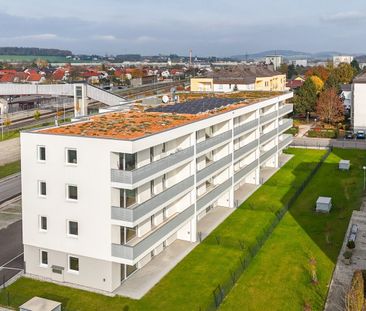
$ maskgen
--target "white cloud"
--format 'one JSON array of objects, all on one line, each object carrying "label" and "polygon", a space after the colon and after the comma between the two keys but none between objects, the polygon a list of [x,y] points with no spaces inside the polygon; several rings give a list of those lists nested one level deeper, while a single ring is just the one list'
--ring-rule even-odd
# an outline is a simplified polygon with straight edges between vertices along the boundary
[{"label": "white cloud", "polygon": [[114,41],[118,39],[113,35],[97,35],[92,37],[92,38],[96,40],[110,41]]},{"label": "white cloud", "polygon": [[137,37],[134,41],[137,43],[147,43],[156,41],[156,38],[149,36],[141,36]]},{"label": "white cloud", "polygon": [[58,39],[58,37],[56,34],[50,33],[45,33],[43,34],[36,34],[28,35],[18,36],[14,37],[14,39],[18,39],[33,40],[51,40]]},{"label": "white cloud", "polygon": [[353,11],[349,11],[347,12],[343,12],[327,16],[322,17],[322,21],[331,23],[350,22],[356,22],[362,20],[366,20],[366,14],[361,12]]}]

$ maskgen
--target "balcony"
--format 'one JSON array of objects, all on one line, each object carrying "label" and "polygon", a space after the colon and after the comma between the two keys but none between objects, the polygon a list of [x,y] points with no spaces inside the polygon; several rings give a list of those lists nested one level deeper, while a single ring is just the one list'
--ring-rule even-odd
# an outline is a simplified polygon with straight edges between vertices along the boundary
[{"label": "balcony", "polygon": [[279,116],[282,116],[290,113],[293,112],[293,104],[286,104],[280,108],[279,111]]},{"label": "balcony", "polygon": [[260,156],[260,163],[262,163],[272,156],[272,155],[276,154],[277,150],[277,146],[274,147],[267,151],[263,152]]},{"label": "balcony", "polygon": [[258,159],[255,159],[255,160],[243,168],[242,168],[237,172],[234,175],[234,182],[235,184],[241,180],[244,177],[256,168],[258,167]]},{"label": "balcony", "polygon": [[293,123],[293,120],[291,119],[284,119],[280,120],[283,122],[279,125],[279,133],[280,133],[292,127]]},{"label": "balcony", "polygon": [[254,149],[258,146],[258,139],[255,140],[247,144],[235,151],[234,152],[234,160],[237,160],[244,155],[248,153]]},{"label": "balcony", "polygon": [[194,176],[190,176],[182,181],[168,188],[162,192],[154,196],[148,200],[140,204],[135,205],[130,208],[112,207],[111,214],[112,219],[117,220],[129,222],[135,222],[139,220],[146,215],[153,212],[157,209],[161,209],[169,204],[173,201],[179,196],[182,196],[186,193],[193,187],[194,181]]},{"label": "balcony", "polygon": [[128,184],[134,184],[142,181],[146,179],[152,179],[152,175],[153,176],[157,174],[161,175],[170,170],[170,168],[194,156],[194,147],[192,146],[185,149],[174,153],[167,156],[159,160],[155,161],[136,169],[131,171],[127,171],[115,169],[111,169],[111,180],[112,182]]},{"label": "balcony", "polygon": [[192,205],[186,209],[164,224],[163,224],[156,228],[145,237],[143,237],[139,242],[134,245],[128,245],[112,244],[111,252],[112,256],[129,260],[134,261],[140,256],[147,251],[149,251],[167,238],[172,234],[178,230],[186,221],[194,215],[194,205]]},{"label": "balcony", "polygon": [[281,149],[287,146],[292,143],[292,140],[293,138],[291,134],[284,134],[280,137],[283,139],[280,139],[278,145],[278,149]]},{"label": "balcony", "polygon": [[226,191],[231,187],[232,183],[232,181],[230,177],[229,179],[213,188],[212,190],[205,194],[197,200],[197,211],[201,210],[209,205],[213,202]]},{"label": "balcony", "polygon": [[213,162],[209,165],[201,170],[197,172],[197,182],[199,182],[205,178],[206,178],[212,174],[213,174],[219,170],[224,168],[227,165],[231,163],[232,159],[232,155],[230,154],[221,159]]},{"label": "balcony", "polygon": [[196,153],[198,154],[202,152],[206,151],[211,148],[216,146],[229,140],[231,140],[232,136],[232,131],[230,130],[215,136],[214,136],[203,141],[197,144],[196,149]]},{"label": "balcony", "polygon": [[277,135],[277,128],[274,129],[267,133],[261,135],[260,138],[260,144],[262,144],[273,138]]},{"label": "balcony", "polygon": [[257,128],[258,124],[258,119],[254,119],[256,120],[253,120],[238,126],[234,128],[234,136],[236,136],[240,134],[253,129],[253,130]]},{"label": "balcony", "polygon": [[265,114],[261,116],[260,117],[260,123],[262,124],[271,120],[277,118],[277,113],[279,112],[275,111],[273,112],[272,112]]}]

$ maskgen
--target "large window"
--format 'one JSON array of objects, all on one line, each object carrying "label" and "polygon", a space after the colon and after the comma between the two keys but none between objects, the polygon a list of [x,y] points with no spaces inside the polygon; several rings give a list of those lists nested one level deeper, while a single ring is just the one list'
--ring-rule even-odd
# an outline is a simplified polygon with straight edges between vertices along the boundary
[{"label": "large window", "polygon": [[120,233],[121,245],[128,243],[131,240],[137,236],[137,226],[136,226],[132,228],[128,227],[120,227]]},{"label": "large window", "polygon": [[48,252],[46,251],[41,250],[40,253],[40,265],[43,266],[48,266]]},{"label": "large window", "polygon": [[136,189],[131,190],[127,189],[120,189],[120,207],[123,208],[127,208],[133,205],[137,202],[137,193]]},{"label": "large window", "polygon": [[136,153],[131,154],[123,153],[119,153],[119,164],[118,166],[120,170],[124,170],[129,171],[136,169],[137,155]]},{"label": "large window", "polygon": [[78,189],[76,185],[67,185],[67,199],[70,200],[78,200]]},{"label": "large window", "polygon": [[44,146],[38,146],[37,156],[39,161],[46,161],[46,147]]},{"label": "large window", "polygon": [[69,272],[79,272],[79,258],[73,256],[69,256],[68,264],[68,268]]},{"label": "large window", "polygon": [[39,220],[40,230],[43,231],[47,231],[47,217],[43,216],[40,216]]},{"label": "large window", "polygon": [[68,235],[74,236],[78,236],[78,222],[74,221],[68,221]]},{"label": "large window", "polygon": [[66,154],[67,159],[67,163],[70,164],[77,164],[77,150],[75,149],[67,149],[67,156]]},{"label": "large window", "polygon": [[46,183],[45,181],[39,181],[39,196],[43,196],[42,197],[46,196],[47,192]]}]

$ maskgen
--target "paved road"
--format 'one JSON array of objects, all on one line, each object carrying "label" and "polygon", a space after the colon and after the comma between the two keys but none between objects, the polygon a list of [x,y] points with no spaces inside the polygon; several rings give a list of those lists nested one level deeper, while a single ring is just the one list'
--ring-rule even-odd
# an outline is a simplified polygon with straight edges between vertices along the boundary
[{"label": "paved road", "polygon": [[22,238],[22,221],[18,221],[8,226],[6,229],[0,230],[0,286],[21,271],[24,267],[23,251]]},{"label": "paved road", "polygon": [[350,148],[366,150],[366,141],[364,140],[358,140],[336,139],[314,138],[308,138],[304,137],[298,138],[295,137],[291,146],[299,147],[312,148],[327,148],[331,146],[333,147],[350,149]]},{"label": "paved road", "polygon": [[0,181],[0,204],[15,196],[20,194],[21,192],[21,179],[20,174],[15,174],[1,180]]}]

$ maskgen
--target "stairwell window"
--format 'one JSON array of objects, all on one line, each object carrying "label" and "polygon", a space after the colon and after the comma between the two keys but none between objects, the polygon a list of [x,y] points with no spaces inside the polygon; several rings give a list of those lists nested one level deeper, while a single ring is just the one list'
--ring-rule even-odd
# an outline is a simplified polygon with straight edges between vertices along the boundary
[{"label": "stairwell window", "polygon": [[47,193],[47,191],[46,182],[44,181],[39,181],[38,188],[38,193],[40,197],[46,197]]},{"label": "stairwell window", "polygon": [[77,201],[78,199],[78,187],[75,185],[67,185],[67,199],[73,201]]},{"label": "stairwell window", "polygon": [[41,250],[40,253],[40,266],[44,267],[48,267],[48,252],[43,250]]},{"label": "stairwell window", "polygon": [[48,227],[47,221],[47,217],[43,216],[40,216],[39,219],[39,228],[41,232],[46,232]]},{"label": "stairwell window", "polygon": [[68,256],[68,272],[77,273],[79,272],[79,258],[74,256]]},{"label": "stairwell window", "polygon": [[37,155],[38,161],[43,162],[47,161],[46,160],[46,147],[44,146],[37,146]]},{"label": "stairwell window", "polygon": [[78,235],[78,222],[74,221],[68,221],[68,235],[73,237],[77,237]]}]

